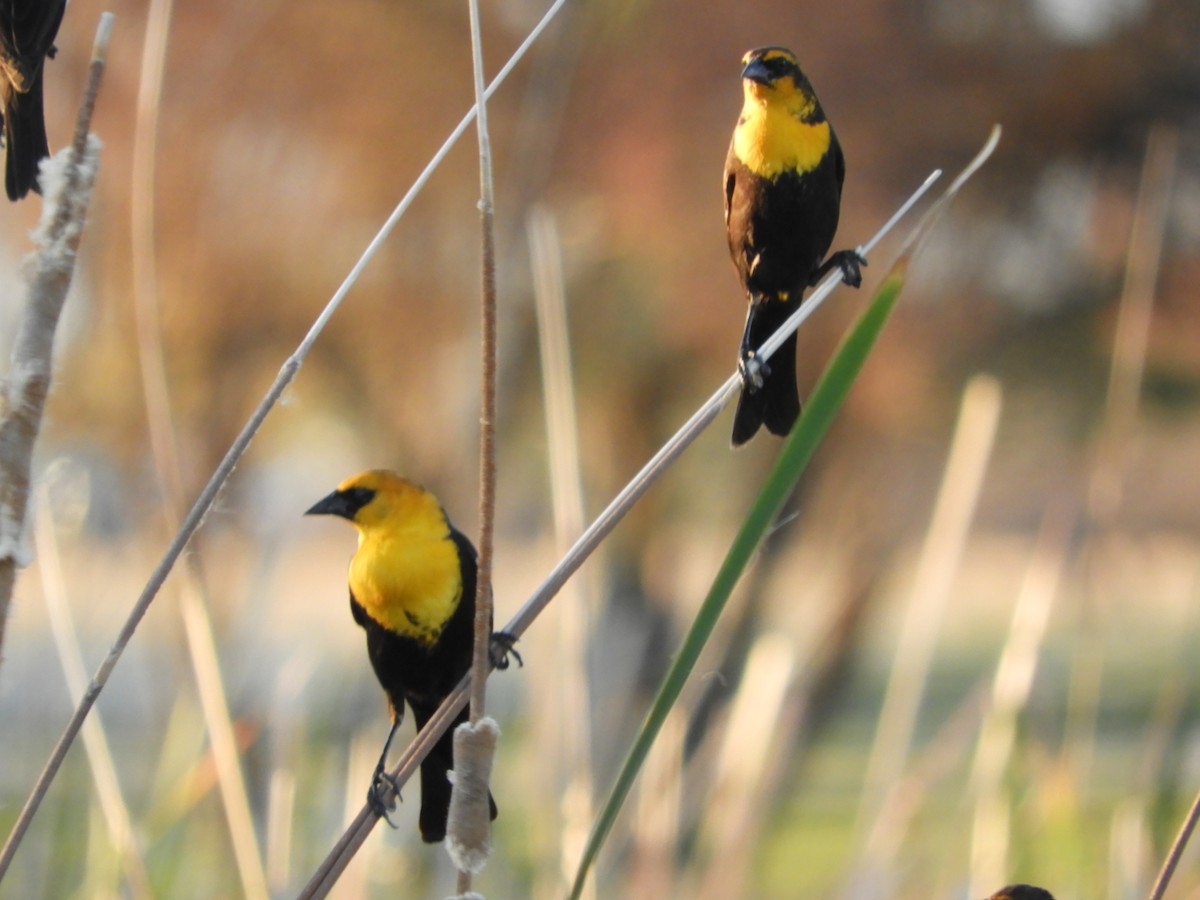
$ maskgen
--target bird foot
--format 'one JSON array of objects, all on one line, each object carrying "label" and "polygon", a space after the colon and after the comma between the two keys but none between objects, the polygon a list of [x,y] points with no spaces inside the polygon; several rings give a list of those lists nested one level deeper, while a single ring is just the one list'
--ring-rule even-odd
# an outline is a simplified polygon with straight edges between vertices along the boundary
[{"label": "bird foot", "polygon": [[509,655],[515,658],[519,666],[523,668],[523,660],[520,653],[516,651],[514,646],[518,639],[515,635],[501,631],[492,633],[489,654],[490,661],[493,667],[498,670],[507,670],[510,664]]},{"label": "bird foot", "polygon": [[866,258],[856,249],[845,249],[833,253],[819,268],[810,281],[810,286],[815,286],[830,271],[835,267],[840,270],[844,282],[848,285],[855,288],[860,287],[862,280],[861,268],[868,265]]},{"label": "bird foot", "polygon": [[762,388],[766,377],[770,372],[769,364],[759,359],[753,351],[743,352],[738,361],[738,371],[742,381],[744,390],[751,394]]},{"label": "bird foot", "polygon": [[[398,782],[380,766],[374,773],[370,787],[367,793],[367,803],[371,810],[379,817],[383,818],[393,829],[397,828],[396,824],[391,820],[388,814],[396,809],[396,800],[400,799],[400,788]],[[384,801],[383,793],[390,788],[394,795],[390,802]]]}]

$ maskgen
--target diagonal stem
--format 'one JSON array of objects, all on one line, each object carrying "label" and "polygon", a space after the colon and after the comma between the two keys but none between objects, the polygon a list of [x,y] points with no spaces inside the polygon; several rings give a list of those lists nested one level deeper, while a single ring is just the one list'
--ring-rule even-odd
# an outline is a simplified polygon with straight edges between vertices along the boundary
[{"label": "diagonal stem", "polygon": [[[292,381],[324,328],[398,222],[472,122],[476,113],[473,106],[437,151],[373,239],[314,322],[292,355],[284,362],[276,378],[197,497],[146,584],[46,762],[0,854],[0,881],[10,864],[18,846],[84,722],[136,630],[171,571],[210,511],[217,497],[271,411]],[[492,96],[567,2],[556,0],[488,86],[485,97]],[[12,582],[12,568],[0,560],[0,592]],[[111,16],[105,13],[101,24],[111,29]],[[93,92],[85,102],[95,104]],[[99,74],[92,75],[98,86]],[[85,108],[90,121],[90,105]]]},{"label": "diagonal stem", "polygon": [[[575,542],[533,594],[503,629],[514,637],[521,636],[563,586],[650,487],[717,416],[741,386],[740,376],[735,372],[701,406],[617,495]],[[299,895],[299,900],[325,897],[378,821],[378,816],[365,805],[322,862]],[[464,677],[406,749],[390,774],[397,787],[402,788],[468,700],[469,678]],[[814,307],[826,298],[841,281],[841,272],[831,273],[806,299],[804,304],[769,340],[778,345]],[[931,186],[941,172],[934,172],[877,232],[864,248],[874,247]]]}]

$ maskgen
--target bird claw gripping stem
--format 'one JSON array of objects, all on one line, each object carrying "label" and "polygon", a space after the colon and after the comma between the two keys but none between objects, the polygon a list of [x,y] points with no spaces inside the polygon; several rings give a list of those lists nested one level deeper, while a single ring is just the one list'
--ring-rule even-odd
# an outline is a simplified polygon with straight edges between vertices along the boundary
[{"label": "bird claw gripping stem", "polygon": [[[396,809],[396,801],[401,799],[400,788],[398,783],[391,774],[385,771],[381,763],[376,769],[367,793],[367,803],[373,813],[384,820],[394,829],[398,827],[389,817],[389,813]],[[386,788],[390,788],[394,793],[394,798],[390,804],[384,801],[382,793]]]},{"label": "bird claw gripping stem", "polygon": [[519,666],[523,668],[523,660],[520,653],[515,650],[515,643],[519,640],[516,636],[506,632],[492,632],[489,650],[489,659],[493,668],[504,671],[510,667],[509,655],[515,658]]},{"label": "bird claw gripping stem", "polygon": [[860,286],[862,281],[861,268],[868,265],[867,259],[856,249],[846,249],[834,252],[818,269],[810,279],[809,286],[814,286],[820,282],[826,274],[837,267],[841,272],[843,281],[849,286],[856,288]]},{"label": "bird claw gripping stem", "polygon": [[759,359],[753,351],[745,351],[740,356],[738,362],[738,370],[744,389],[749,393],[753,393],[761,389],[765,379],[770,373],[770,367],[766,362]]}]

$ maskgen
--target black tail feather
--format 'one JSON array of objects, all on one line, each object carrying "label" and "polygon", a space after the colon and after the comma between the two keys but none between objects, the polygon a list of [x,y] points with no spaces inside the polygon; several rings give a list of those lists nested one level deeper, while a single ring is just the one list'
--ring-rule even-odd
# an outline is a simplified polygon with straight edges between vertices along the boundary
[{"label": "black tail feather", "polygon": [[42,74],[39,70],[28,92],[15,95],[6,112],[4,123],[6,150],[6,191],[10,200],[15,201],[23,197],[31,190],[41,193],[37,180],[40,160],[48,156],[49,150],[44,121]]},{"label": "black tail feather", "polygon": [[[749,441],[764,424],[772,434],[787,436],[799,415],[801,405],[796,379],[796,338],[793,333],[766,362],[762,386],[755,391],[744,385],[736,409],[731,441],[735,448]],[[746,331],[747,343],[745,349],[752,351],[770,336],[786,318],[791,310],[778,303],[780,315],[758,315],[753,311]]]},{"label": "black tail feather", "polygon": [[[468,719],[465,708],[454,723],[433,748],[420,767],[421,797],[419,816],[419,827],[423,841],[435,844],[445,839],[452,786],[448,774],[453,767],[453,732],[455,727]],[[435,710],[418,710],[414,707],[414,718],[419,730]],[[495,820],[498,812],[494,799],[489,791],[490,820]]]}]

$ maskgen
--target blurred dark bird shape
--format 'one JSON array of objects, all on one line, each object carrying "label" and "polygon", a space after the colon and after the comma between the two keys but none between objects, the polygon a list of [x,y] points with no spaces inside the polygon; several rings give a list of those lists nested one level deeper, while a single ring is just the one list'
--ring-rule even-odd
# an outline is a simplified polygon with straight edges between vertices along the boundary
[{"label": "blurred dark bird shape", "polygon": [[[421,729],[472,666],[473,632],[478,557],[472,543],[452,526],[436,497],[418,485],[386,470],[369,470],[349,479],[306,511],[306,515],[334,515],[347,519],[359,532],[358,548],[349,566],[350,609],[356,622],[365,630],[369,659],[388,700],[392,723],[367,796],[375,812],[386,817],[387,810],[379,797],[389,746],[403,718],[405,702],[412,710],[417,728]],[[452,730],[469,716],[465,707],[421,764],[420,832],[426,843],[445,838],[451,788],[448,774],[453,766]],[[492,661],[495,668],[507,668],[513,641],[507,634],[493,634]],[[489,793],[491,819],[498,811]]]},{"label": "blurred dark bird shape", "polygon": [[45,60],[55,55],[54,42],[65,10],[66,0],[0,0],[0,104],[2,111],[6,152],[6,191],[10,200],[17,201],[31,190],[41,193],[37,180],[39,161],[49,155],[44,119],[43,92],[43,72]]},{"label": "blurred dark bird shape", "polygon": [[845,169],[842,150],[811,85],[792,52],[779,46],[751,50],[742,58],[743,107],[733,134],[724,170],[724,206],[728,242],[732,260],[750,303],[739,354],[743,388],[735,415],[732,439],[734,447],[748,441],[764,423],[770,432],[785,436],[801,411],[795,371],[796,337],[791,335],[772,356],[768,364],[755,358],[755,351],[799,306],[805,289],[819,282],[833,267],[841,268],[845,282],[856,287],[862,282],[859,267],[866,262],[853,250],[841,250],[825,259],[837,228]]},{"label": "blurred dark bird shape", "polygon": [[993,894],[987,900],[1055,900],[1050,892],[1042,888],[1026,884],[1014,884],[1005,887]]}]

